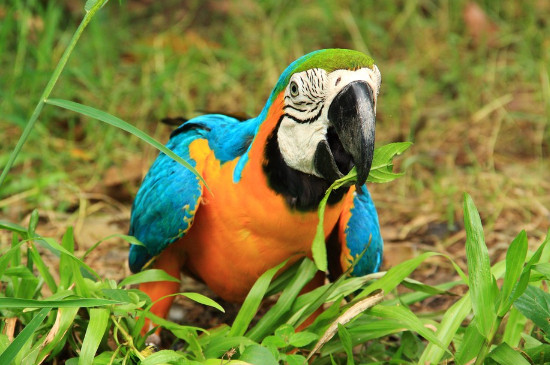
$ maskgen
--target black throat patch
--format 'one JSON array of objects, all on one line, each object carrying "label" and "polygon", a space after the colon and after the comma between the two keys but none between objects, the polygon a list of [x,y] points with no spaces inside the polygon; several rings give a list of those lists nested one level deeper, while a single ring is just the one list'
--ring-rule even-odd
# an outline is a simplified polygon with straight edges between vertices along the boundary
[{"label": "black throat patch", "polygon": [[[263,165],[263,170],[267,177],[268,183],[271,189],[283,196],[289,207],[300,211],[315,211],[331,183],[326,180],[310,174],[307,174],[289,167],[285,162],[280,151],[277,138],[277,133],[283,117],[282,115],[276,127],[267,140],[265,151],[265,161]],[[340,201],[350,188],[348,187],[343,187],[332,192],[328,200],[328,204],[332,205]]]}]

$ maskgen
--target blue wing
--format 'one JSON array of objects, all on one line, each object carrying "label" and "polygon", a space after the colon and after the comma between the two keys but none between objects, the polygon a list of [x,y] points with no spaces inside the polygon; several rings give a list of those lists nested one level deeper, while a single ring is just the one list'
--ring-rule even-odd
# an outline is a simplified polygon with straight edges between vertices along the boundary
[{"label": "blue wing", "polygon": [[[146,246],[130,245],[129,265],[132,272],[139,272],[146,263],[159,254],[170,244],[183,237],[192,225],[195,213],[200,204],[203,188],[198,177],[183,166],[161,152],[147,174],[133,203],[129,232]],[[253,120],[240,123],[237,119],[221,115],[216,114],[201,116],[188,121],[175,130],[166,146],[196,168],[197,163],[190,155],[189,145],[197,139],[207,139],[211,150],[222,163],[233,159],[243,154],[251,143],[255,129]]]},{"label": "blue wing", "polygon": [[[382,262],[383,248],[383,240],[381,236],[378,215],[370,194],[365,185],[361,187],[362,194],[354,193],[351,204],[345,204],[345,210],[340,218],[340,221],[335,229],[327,239],[329,259],[329,266],[331,273],[331,278],[335,278],[341,273],[349,268],[353,261],[357,260],[351,275],[356,276],[361,276],[378,271]],[[356,259],[361,256],[359,260]]]}]

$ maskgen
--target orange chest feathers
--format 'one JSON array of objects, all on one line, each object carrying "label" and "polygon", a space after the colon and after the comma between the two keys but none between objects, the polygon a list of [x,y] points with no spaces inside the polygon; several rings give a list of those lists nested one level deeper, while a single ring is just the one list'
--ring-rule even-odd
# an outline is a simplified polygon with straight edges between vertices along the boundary
[{"label": "orange chest feathers", "polygon": [[[191,156],[197,163],[196,169],[200,172],[210,188],[211,192],[204,188],[202,200],[197,210],[193,225],[189,231],[176,245],[186,257],[186,268],[198,276],[225,300],[242,301],[255,281],[263,272],[287,259],[294,262],[301,257],[311,256],[311,245],[315,235],[318,218],[316,211],[302,212],[290,209],[282,196],[275,193],[269,187],[260,162],[253,157],[244,169],[241,180],[237,183],[233,182],[233,172],[237,161],[231,161],[221,165],[209,148],[207,140],[195,140],[190,147]],[[328,234],[336,224],[341,212],[342,204],[338,203],[327,208],[325,215],[325,232]]]}]

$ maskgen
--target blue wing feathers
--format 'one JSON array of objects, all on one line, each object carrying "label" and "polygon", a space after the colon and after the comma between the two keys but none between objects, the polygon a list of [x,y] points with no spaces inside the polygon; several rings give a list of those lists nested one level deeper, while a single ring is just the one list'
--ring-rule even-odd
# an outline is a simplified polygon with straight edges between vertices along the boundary
[{"label": "blue wing feathers", "polygon": [[[199,179],[190,171],[161,152],[147,174],[133,203],[129,234],[134,236],[146,246],[131,245],[129,256],[130,269],[134,272],[139,272],[147,262],[164,250],[167,246],[183,236],[191,226],[197,208],[202,194],[202,186]],[[252,140],[254,129],[251,122],[240,122],[236,119],[220,115],[205,115],[188,121],[173,132],[166,146],[195,167],[197,163],[190,156],[189,146],[196,139],[207,139],[211,150],[222,163],[233,159],[243,154]]]},{"label": "blue wing feathers", "polygon": [[353,270],[352,275],[357,276],[361,276],[378,271],[382,261],[383,241],[381,236],[377,212],[366,186],[361,187],[363,194],[355,194],[354,199],[354,206],[351,211],[351,217],[345,230],[346,242],[351,254],[354,258],[361,254],[367,245],[369,245],[365,253],[357,263]]}]

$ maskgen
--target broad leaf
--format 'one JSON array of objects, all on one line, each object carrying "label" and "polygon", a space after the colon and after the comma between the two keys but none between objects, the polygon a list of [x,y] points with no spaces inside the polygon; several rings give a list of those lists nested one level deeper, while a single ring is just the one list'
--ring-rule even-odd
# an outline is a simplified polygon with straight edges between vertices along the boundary
[{"label": "broad leaf", "polygon": [[530,362],[523,357],[520,352],[515,350],[507,344],[508,343],[503,342],[494,349],[493,349],[489,355],[489,357],[496,361],[498,364],[505,365],[530,365]]},{"label": "broad leaf", "polygon": [[550,324],[548,320],[550,317],[550,294],[537,287],[532,286],[528,286],[523,295],[514,302],[514,305],[523,315],[531,320],[548,335],[550,332]]}]

